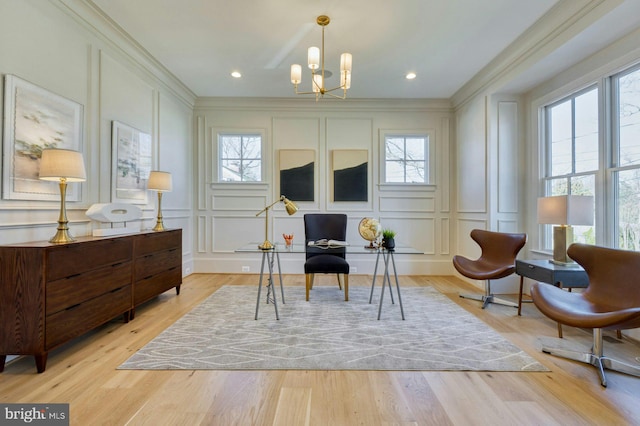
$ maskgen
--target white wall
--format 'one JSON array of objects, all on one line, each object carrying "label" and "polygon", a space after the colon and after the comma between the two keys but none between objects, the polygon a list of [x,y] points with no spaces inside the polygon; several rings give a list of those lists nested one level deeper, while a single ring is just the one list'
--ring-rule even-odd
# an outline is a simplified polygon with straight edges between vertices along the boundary
[{"label": "white wall", "polygon": [[[476,228],[504,232],[526,232],[521,216],[522,196],[525,172],[523,165],[524,141],[521,122],[523,118],[520,106],[520,99],[513,96],[502,96],[483,93],[474,97],[456,110],[455,179],[456,209],[454,229],[456,253],[471,258],[479,258],[480,252],[478,245],[469,237],[470,231]],[[492,291],[496,293],[516,293],[519,283],[516,277],[512,276],[499,280],[492,281]],[[484,283],[479,281],[470,281],[480,289],[484,289]]]},{"label": "white wall", "polygon": [[[450,104],[445,101],[337,101],[327,100],[316,103],[310,97],[290,100],[229,99],[199,99],[195,106],[197,150],[196,250],[195,257],[195,271],[240,273],[243,266],[249,266],[252,273],[259,272],[260,254],[234,254],[234,249],[249,242],[264,241],[265,216],[256,217],[256,213],[279,196],[278,152],[282,149],[310,149],[316,153],[315,201],[298,203],[301,211],[296,215],[288,217],[279,204],[269,212],[269,239],[282,241],[282,233],[294,233],[298,240],[304,238],[303,214],[307,212],[345,212],[348,216],[348,240],[357,244],[366,242],[357,233],[357,225],[363,217],[378,217],[384,226],[398,230],[397,240],[423,250],[426,255],[398,257],[398,270],[404,274],[450,274],[451,170],[450,152],[452,133]],[[435,145],[435,184],[411,189],[381,184],[380,161],[384,131],[430,131]],[[266,137],[265,170],[266,182],[259,184],[217,184],[215,173],[217,133],[230,130],[257,131]],[[367,202],[333,202],[330,168],[332,152],[338,149],[365,149],[369,156],[369,196]],[[289,273],[303,273],[302,255],[288,255],[281,258],[283,271]],[[370,274],[373,270],[374,257],[350,256],[350,264],[359,273]]]},{"label": "white wall", "polygon": [[[192,202],[193,177],[191,172],[193,145],[193,94],[120,35],[79,1],[3,0],[0,5],[0,75],[11,74],[83,105],[82,146],[87,172],[87,181],[79,185],[82,193],[81,201],[66,203],[71,232],[75,236],[89,235],[95,225],[83,214],[91,204],[111,202],[112,162],[111,122],[117,120],[151,135],[153,143],[153,168],[172,172],[175,190],[163,197],[163,210],[166,227],[184,229],[184,273],[192,269]],[[55,232],[60,202],[11,200],[0,199],[0,244],[49,239]],[[155,222],[156,195],[149,192],[147,203],[139,205],[143,210],[143,229],[152,227]],[[74,5],[74,12],[67,8],[66,4]],[[0,92],[4,97],[4,84]]]}]

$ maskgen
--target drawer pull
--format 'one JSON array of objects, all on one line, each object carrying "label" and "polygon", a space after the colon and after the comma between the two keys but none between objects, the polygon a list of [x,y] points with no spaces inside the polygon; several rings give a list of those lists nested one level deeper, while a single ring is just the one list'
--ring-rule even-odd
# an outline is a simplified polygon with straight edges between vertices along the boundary
[{"label": "drawer pull", "polygon": [[531,269],[535,269],[535,266],[533,265],[528,265],[528,268]]}]

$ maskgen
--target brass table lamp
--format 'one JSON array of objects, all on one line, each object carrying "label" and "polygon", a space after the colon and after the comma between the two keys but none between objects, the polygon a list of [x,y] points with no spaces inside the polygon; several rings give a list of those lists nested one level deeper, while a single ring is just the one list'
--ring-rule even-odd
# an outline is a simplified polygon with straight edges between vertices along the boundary
[{"label": "brass table lamp", "polygon": [[56,235],[48,242],[60,244],[76,241],[69,233],[65,199],[66,197],[66,188],[68,182],[81,182],[86,180],[86,173],[82,153],[73,150],[63,149],[44,149],[42,153],[40,164],[39,179],[47,181],[59,182],[60,196],[60,211]]},{"label": "brass table lamp", "polygon": [[169,172],[159,171],[151,171],[148,179],[147,188],[149,190],[157,191],[158,198],[157,217],[156,225],[154,226],[153,231],[163,231],[167,228],[164,227],[161,205],[163,192],[168,192],[172,191],[172,177]]},{"label": "brass table lamp", "polygon": [[268,239],[268,213],[270,208],[279,202],[283,202],[285,206],[285,209],[289,215],[295,214],[298,210],[298,208],[295,203],[294,203],[288,199],[283,195],[281,195],[280,198],[256,214],[257,217],[265,211],[265,241],[257,247],[262,250],[270,250],[274,248],[274,246]]}]

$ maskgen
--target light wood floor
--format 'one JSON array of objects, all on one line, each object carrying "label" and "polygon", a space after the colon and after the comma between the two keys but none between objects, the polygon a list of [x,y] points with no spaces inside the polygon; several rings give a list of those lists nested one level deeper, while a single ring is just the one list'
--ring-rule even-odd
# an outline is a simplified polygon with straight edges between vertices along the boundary
[{"label": "light wood floor", "polygon": [[[45,373],[36,375],[33,357],[20,358],[7,365],[0,377],[0,401],[18,403],[70,403],[71,425],[411,425],[613,425],[640,424],[640,379],[612,372],[608,373],[609,388],[602,388],[592,367],[542,354],[537,347],[537,338],[541,336],[556,337],[556,324],[540,315],[533,304],[523,305],[523,316],[517,317],[515,308],[493,305],[482,311],[476,301],[458,298],[458,292],[474,290],[455,277],[400,276],[401,286],[433,286],[487,323],[549,368],[549,373],[319,371],[131,371],[115,369],[137,350],[221,286],[257,283],[257,275],[195,274],[185,278],[180,297],[171,290],[136,310],[136,319],[126,324],[116,320],[52,352]],[[640,354],[640,346],[626,338],[619,342],[613,333],[606,336],[605,352],[632,361]],[[565,339],[590,344],[590,335],[587,331],[565,327]],[[285,285],[304,285],[304,275],[285,276]],[[350,277],[350,285],[369,285],[372,276]],[[334,285],[334,277],[318,277],[317,285]],[[276,321],[264,312],[261,321]]]}]

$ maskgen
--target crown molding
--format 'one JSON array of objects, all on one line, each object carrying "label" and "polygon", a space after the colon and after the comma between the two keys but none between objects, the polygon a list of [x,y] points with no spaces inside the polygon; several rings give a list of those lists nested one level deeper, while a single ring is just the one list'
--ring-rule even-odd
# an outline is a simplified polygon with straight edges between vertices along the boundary
[{"label": "crown molding", "polygon": [[191,107],[195,103],[196,95],[189,88],[145,49],[122,28],[109,17],[91,0],[48,0],[77,22],[88,31],[99,39],[113,50],[127,59],[160,85]]},{"label": "crown molding", "polygon": [[488,92],[514,77],[555,50],[621,4],[623,0],[561,0],[504,50],[451,97],[454,108],[458,108],[483,92]]}]

